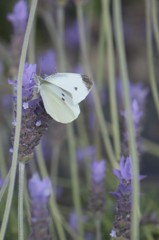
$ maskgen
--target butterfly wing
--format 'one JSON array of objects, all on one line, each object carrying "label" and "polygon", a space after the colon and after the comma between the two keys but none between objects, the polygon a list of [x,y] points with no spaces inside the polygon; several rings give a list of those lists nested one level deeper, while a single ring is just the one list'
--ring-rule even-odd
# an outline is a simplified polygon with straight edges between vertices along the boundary
[{"label": "butterfly wing", "polygon": [[42,83],[40,87],[40,94],[42,98],[46,112],[54,119],[59,122],[63,123],[67,123],[71,122],[77,118],[80,112],[80,108],[79,108],[78,104],[74,105],[70,102],[69,103],[70,96],[65,93],[65,96],[62,96],[63,91],[62,90],[60,94],[60,88],[58,88],[58,93],[56,88],[57,87],[52,84],[46,83]]},{"label": "butterfly wing", "polygon": [[74,104],[77,104],[83,100],[88,94],[93,84],[91,80],[85,75],[83,75],[72,73],[57,73],[46,77],[44,81],[46,81],[50,83],[55,85],[55,86],[59,87],[68,93],[71,97]]}]

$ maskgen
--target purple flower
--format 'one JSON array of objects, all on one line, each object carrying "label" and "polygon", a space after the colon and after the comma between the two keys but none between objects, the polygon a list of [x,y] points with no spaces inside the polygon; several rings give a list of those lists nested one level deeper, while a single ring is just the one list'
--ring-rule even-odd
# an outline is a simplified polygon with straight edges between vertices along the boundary
[{"label": "purple flower", "polygon": [[52,188],[50,180],[47,178],[45,178],[41,180],[38,174],[34,174],[30,180],[29,181],[28,186],[31,199],[35,200],[36,202],[36,200],[41,201],[45,200],[48,201],[48,199],[52,192]]},{"label": "purple flower", "polygon": [[105,160],[101,160],[99,161],[93,161],[91,168],[92,170],[92,179],[94,183],[99,183],[105,179],[106,166],[106,162]]},{"label": "purple flower", "polygon": [[[36,71],[36,64],[30,64],[26,63],[24,67],[24,70],[22,82],[22,94],[23,102],[28,100],[28,101],[32,99],[33,97],[36,84],[34,77],[35,77]],[[8,83],[14,85],[15,96],[17,93],[17,80],[13,81],[9,79]]]},{"label": "purple flower", "polygon": [[32,178],[29,180],[28,187],[30,195],[31,219],[31,233],[29,237],[29,240],[38,239],[50,239],[49,226],[50,218],[48,208],[48,204],[49,198],[52,192],[51,181],[47,178],[45,178],[41,180],[38,174],[34,174]]},{"label": "purple flower", "polygon": [[125,161],[125,157],[122,156],[121,158],[120,165],[120,170],[114,169],[113,168],[113,173],[120,181],[121,182],[126,181],[128,182],[132,180],[132,165],[131,158],[132,157],[128,156]]},{"label": "purple flower", "polygon": [[[33,152],[35,147],[39,142],[42,136],[46,131],[48,127],[49,121],[51,119],[48,115],[45,110],[40,95],[36,98],[32,97],[34,96],[34,91],[37,91],[37,88],[36,83],[34,78],[36,71],[36,65],[34,65],[26,63],[24,69],[22,84],[22,122],[20,139],[19,152],[19,160],[22,161],[30,160],[32,157]],[[10,81],[14,86],[15,93],[15,97],[13,97],[14,106],[16,110],[16,103],[17,85],[17,81]],[[15,128],[16,122],[16,111],[15,112],[15,118],[13,119],[13,123],[15,123],[13,126],[12,136],[11,139],[13,143],[14,139]]]},{"label": "purple flower", "polygon": [[148,92],[148,88],[146,88],[142,83],[139,83],[135,84],[131,84],[130,86],[130,90],[131,98],[132,100],[136,99],[136,100],[139,104],[140,108],[143,108],[145,104],[145,101],[149,91]]},{"label": "purple flower", "polygon": [[69,224],[73,230],[74,229],[76,232],[78,228],[78,222],[77,224],[78,220],[77,215],[75,212],[71,212],[69,218]]},{"label": "purple flower", "polygon": [[8,14],[7,17],[7,19],[11,22],[13,26],[15,31],[20,32],[25,30],[26,24],[27,19],[28,15],[27,3],[25,1],[21,0],[17,2],[14,7],[13,12]]},{"label": "purple flower", "polygon": [[110,234],[110,235],[112,238],[116,238],[117,236],[116,237],[116,232],[113,228]]},{"label": "purple flower", "polygon": [[77,149],[76,153],[77,159],[79,162],[82,162],[85,158],[94,159],[95,153],[96,151],[94,146],[88,146],[87,148],[83,149]]},{"label": "purple flower", "polygon": [[[131,99],[131,108],[134,126],[138,151],[139,154],[143,153],[142,152],[141,139],[141,135],[143,124],[142,124],[144,117],[145,106],[146,98],[148,93],[148,89],[141,84],[140,83],[138,84],[131,84],[129,87]],[[123,99],[121,99],[122,97],[122,89],[120,88],[119,92],[120,92],[119,102],[121,103],[122,109],[120,112],[122,125],[123,129],[122,133],[123,137],[122,142],[122,155],[123,155],[127,156],[129,153],[128,135],[127,124],[127,112],[124,110],[123,109],[122,103]],[[121,84],[119,84],[118,89],[121,87]],[[120,83],[119,81],[117,82]]]},{"label": "purple flower", "polygon": [[132,175],[132,171],[131,158],[129,157],[126,158],[122,157],[120,163],[120,169],[118,170],[113,170],[114,175],[120,180],[120,183],[116,192],[112,193],[116,198],[117,199],[117,203],[115,215],[115,220],[113,224],[112,233],[111,231],[111,236],[115,238],[120,237],[124,239],[130,239],[130,234],[131,218],[130,220],[131,214],[131,195],[132,189],[131,185]]},{"label": "purple flower", "polygon": [[24,36],[27,21],[28,13],[27,5],[26,1],[22,0],[19,0],[15,5],[12,13],[10,13],[7,15],[7,19],[12,23],[13,29],[13,33],[11,39],[11,54],[12,64],[10,70],[10,75],[14,78],[16,77],[18,70],[19,63],[19,59],[21,54],[21,52]]},{"label": "purple flower", "polygon": [[[121,183],[125,182],[130,183],[130,182],[133,178],[132,171],[132,161],[130,156],[125,157],[123,156],[122,155],[120,162],[120,167],[119,171],[118,169],[113,169],[113,174],[120,180],[120,184]],[[139,177],[140,180],[146,177],[141,175]]]},{"label": "purple flower", "polygon": [[78,217],[78,216],[76,212],[74,211],[72,211],[69,216],[69,224],[74,231],[78,232],[79,228],[78,230],[78,220],[82,221],[83,223],[86,222],[86,217],[85,216],[81,216],[79,220]]},{"label": "purple flower", "polygon": [[99,161],[93,161],[91,167],[91,177],[92,179],[91,184],[90,203],[90,208],[92,212],[97,216],[95,217],[100,217],[102,214],[104,210],[105,204],[105,186],[106,168],[106,162],[105,160],[101,160]]},{"label": "purple flower", "polygon": [[[115,216],[115,220],[113,224],[113,228],[111,234],[112,237],[118,237],[122,239],[130,239],[131,221],[131,217],[132,197],[132,177],[133,179],[132,170],[132,163],[130,155],[126,157],[122,156],[121,158],[119,170],[115,169],[113,170],[113,174],[119,179],[120,183],[116,191],[112,193],[116,198],[117,199],[117,203]],[[139,176],[140,180],[144,178],[144,176]]]},{"label": "purple flower", "polygon": [[57,63],[56,55],[54,51],[50,50],[49,50],[43,54],[39,57],[38,64],[39,69],[42,74],[50,75],[54,73],[56,71]]},{"label": "purple flower", "polygon": [[34,88],[36,85],[36,83],[34,77],[36,73],[36,64],[30,64],[26,63],[24,69],[23,79],[22,86],[22,93],[23,101],[27,100],[28,99],[32,99],[33,97],[34,92]]}]

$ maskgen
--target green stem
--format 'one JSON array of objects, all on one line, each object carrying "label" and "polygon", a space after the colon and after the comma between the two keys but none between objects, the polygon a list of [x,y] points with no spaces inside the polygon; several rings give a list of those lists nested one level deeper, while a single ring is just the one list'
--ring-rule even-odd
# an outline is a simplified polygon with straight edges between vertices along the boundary
[{"label": "green stem", "polygon": [[[63,225],[68,232],[73,238],[74,239],[76,239],[76,235],[73,233],[68,225],[65,221],[63,218],[62,220],[62,218],[57,205],[54,193],[53,193],[50,198],[50,203],[49,203],[52,215],[54,219],[55,224],[57,229],[59,240],[66,240],[65,234],[63,229]],[[45,163],[43,157],[42,151],[40,145],[38,145],[35,149],[37,158],[38,160],[38,164],[42,177],[48,177],[48,171],[47,171]]]},{"label": "green stem", "polygon": [[8,186],[9,181],[10,177],[10,171],[9,171],[5,178],[5,179],[2,186],[0,190],[0,203],[1,201]]},{"label": "green stem", "polygon": [[[95,86],[94,86],[92,90],[95,107],[96,113],[98,120],[105,147],[110,161],[113,168],[116,168],[118,166],[112,147],[110,141],[106,124],[102,110],[100,102]],[[86,43],[84,27],[85,26],[84,22],[83,11],[82,2],[80,1],[76,1],[77,14],[80,37],[80,41],[82,54],[83,61],[85,68],[85,70],[89,77],[93,80],[93,77],[88,57],[87,45]]]},{"label": "green stem", "polygon": [[[81,111],[80,116],[76,121],[79,137],[79,144],[82,149],[86,148],[89,144],[88,134],[85,124],[84,120],[84,116],[82,112]],[[86,175],[86,185],[88,189],[89,189],[91,182],[90,165],[90,158],[89,160],[87,156],[84,156],[85,171]]]},{"label": "green stem", "polygon": [[36,9],[37,4],[37,0],[32,1],[29,17],[27,25],[26,31],[22,48],[22,52],[21,54],[19,67],[17,85],[17,116],[16,121],[15,136],[13,148],[13,153],[11,169],[10,180],[7,198],[4,214],[4,216],[2,222],[0,234],[0,239],[3,240],[4,238],[7,226],[11,205],[13,194],[15,179],[16,172],[18,159],[18,154],[20,135],[21,124],[22,108],[22,80],[24,67],[29,39],[30,34]]},{"label": "green stem", "polygon": [[156,0],[152,0],[151,4],[152,6],[152,25],[153,23],[154,34],[158,50],[158,55],[159,53],[159,31],[158,16],[158,2]]},{"label": "green stem", "polygon": [[66,64],[65,57],[64,40],[64,29],[65,17],[64,6],[59,0],[57,10],[57,17],[58,29],[58,33],[57,37],[58,41],[58,53],[59,61],[60,71],[66,71]]},{"label": "green stem", "polygon": [[76,158],[75,149],[75,140],[72,126],[73,125],[69,124],[67,126],[67,134],[69,142],[69,155],[70,159],[71,173],[71,179],[73,194],[73,199],[76,212],[77,213],[79,230],[80,235],[78,239],[84,239],[83,236],[84,232],[83,231],[83,227],[81,221],[82,214],[81,207],[81,203],[80,198],[81,200],[80,193],[78,173],[78,170]]},{"label": "green stem", "polygon": [[57,185],[58,169],[59,165],[59,161],[60,151],[61,145],[58,141],[57,145],[56,143],[54,143],[54,147],[51,155],[52,155],[51,171],[51,178],[53,182],[53,186],[55,190]]},{"label": "green stem", "polygon": [[2,142],[3,136],[5,133],[4,134],[3,129],[1,129],[1,133],[0,146],[0,159],[1,173],[1,177],[3,177],[7,174],[5,157],[4,150],[4,143]]},{"label": "green stem", "polygon": [[39,14],[43,20],[50,36],[51,40],[53,44],[53,45],[58,52],[59,46],[57,38],[57,34],[56,27],[53,20],[52,15],[53,14],[49,11],[43,10],[41,10],[40,9]]},{"label": "green stem", "polygon": [[[73,126],[70,124],[68,124],[67,127],[67,131],[69,150],[69,155],[71,163],[70,165],[71,167],[71,179],[73,195],[73,199],[76,212],[78,216],[78,223],[80,236],[76,239],[83,239],[83,227],[81,221],[80,222],[82,214],[81,205],[79,186],[79,181],[78,174],[76,157],[75,150],[75,140],[73,130]],[[64,47],[64,22],[65,18],[64,11],[64,5],[59,2],[58,7],[58,14],[57,18],[58,22],[58,41],[60,46],[58,51],[59,61],[60,70],[64,71],[66,68],[65,54]]]},{"label": "green stem", "polygon": [[101,240],[102,239],[101,236],[101,220],[100,219],[96,219],[96,240]]},{"label": "green stem", "polygon": [[24,197],[24,184],[25,164],[21,162],[19,162],[19,183],[18,200],[18,239],[20,240],[24,240],[24,212],[23,207],[24,199],[23,195]]},{"label": "green stem", "polygon": [[139,208],[139,195],[140,191],[139,182],[139,164],[137,151],[135,137],[134,127],[132,119],[131,104],[129,96],[129,84],[128,82],[129,78],[127,70],[126,58],[124,45],[123,32],[122,24],[121,5],[121,0],[115,1],[117,0],[113,0],[113,11],[115,26],[115,39],[116,41],[120,67],[121,77],[123,84],[123,94],[124,92],[123,98],[125,105],[127,116],[128,135],[129,137],[129,146],[132,159],[133,170],[132,189],[132,202],[131,231],[131,240],[138,240],[139,238],[139,216],[138,212]]},{"label": "green stem", "polygon": [[32,29],[29,42],[28,51],[28,62],[34,63],[36,62],[35,53],[35,45],[36,39],[35,41],[36,31],[36,17],[33,23]]},{"label": "green stem", "polygon": [[99,38],[98,49],[97,66],[96,73],[97,71],[96,78],[98,80],[97,84],[97,88],[100,95],[102,93],[103,83],[105,71],[103,70],[105,70],[104,66],[105,60],[105,40],[104,27],[103,12],[101,17],[100,24],[100,31]]},{"label": "green stem", "polygon": [[159,99],[157,83],[156,84],[155,70],[153,56],[152,36],[151,25],[151,2],[148,0],[146,0],[146,31],[147,29],[146,33],[147,51],[148,62],[148,66],[150,81],[151,88],[155,105],[157,110],[158,116],[159,114]]},{"label": "green stem", "polygon": [[104,31],[107,38],[107,54],[108,70],[109,90],[110,101],[111,117],[113,134],[114,144],[116,154],[116,158],[119,159],[120,159],[120,140],[119,123],[117,105],[116,91],[115,82],[115,64],[114,55],[113,40],[111,24],[111,19],[109,10],[110,4],[110,0],[102,0],[103,17],[104,25]]},{"label": "green stem", "polygon": [[144,153],[146,152],[151,154],[157,157],[159,157],[159,144],[158,144],[147,139],[142,138],[142,140],[141,138],[142,144],[144,146],[142,146]]}]

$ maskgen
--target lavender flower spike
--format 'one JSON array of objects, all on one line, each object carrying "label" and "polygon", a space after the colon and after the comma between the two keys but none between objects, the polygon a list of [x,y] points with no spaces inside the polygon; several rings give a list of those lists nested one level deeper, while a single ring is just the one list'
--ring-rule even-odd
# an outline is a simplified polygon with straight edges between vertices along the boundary
[{"label": "lavender flower spike", "polygon": [[10,70],[10,75],[15,79],[16,76],[18,71],[19,61],[21,53],[22,46],[24,37],[27,20],[28,16],[28,12],[27,1],[21,0],[15,4],[15,5],[12,13],[7,14],[7,18],[11,23],[13,27],[13,32],[11,40],[11,58],[12,62]]},{"label": "lavender flower spike", "polygon": [[[19,151],[19,155],[18,157],[20,161],[25,161],[29,160],[32,156],[35,147],[39,142],[42,136],[46,131],[48,127],[49,121],[51,119],[44,109],[41,98],[39,95],[36,99],[33,99],[34,93],[35,90],[36,92],[36,83],[34,79],[34,78],[36,71],[36,65],[34,65],[26,63],[24,69],[22,87],[22,121],[20,139]],[[17,81],[10,81],[14,86],[15,93],[15,97],[13,97],[14,106],[15,108],[14,112],[16,117],[16,102],[17,85]],[[13,128],[11,140],[14,141],[14,137],[16,122],[16,118],[13,121]]]},{"label": "lavender flower spike", "polygon": [[96,216],[99,217],[100,217],[103,211],[105,204],[105,179],[106,173],[105,175],[106,169],[106,162],[105,160],[101,160],[99,161],[93,161],[91,168],[92,181],[91,194],[90,206],[92,211],[95,212]]},{"label": "lavender flower spike", "polygon": [[28,16],[28,11],[26,2],[22,0],[21,0],[17,2],[14,7],[13,12],[8,14],[7,17],[7,18],[12,24],[14,28],[14,31],[20,32],[25,30],[27,18]]},{"label": "lavender flower spike", "polygon": [[[116,197],[117,201],[116,211],[115,218],[112,231],[110,235],[116,239],[126,239],[126,240],[130,239],[131,222],[131,218],[132,196],[132,177],[133,179],[132,170],[132,163],[131,158],[130,156],[126,157],[122,156],[121,159],[120,164],[120,168],[119,170],[115,169],[113,171],[114,175],[119,179],[120,183],[116,192],[111,193]],[[140,180],[144,178],[144,176],[139,176]]]},{"label": "lavender flower spike", "polygon": [[[132,174],[132,161],[130,156],[126,157],[122,156],[120,162],[120,170],[114,169],[113,168],[113,173],[120,181],[120,183],[130,183],[133,177]],[[144,178],[145,178],[145,176],[141,176],[140,174],[139,178],[140,180]]]},{"label": "lavender flower spike", "polygon": [[[143,124],[145,108],[146,98],[148,94],[148,89],[140,84],[131,84],[130,86],[131,104],[131,108],[134,126],[135,133],[136,137],[137,147],[139,155],[143,154],[142,153],[141,135]],[[128,136],[127,123],[126,124],[127,115],[126,111],[121,111],[122,122],[123,130],[122,151],[122,155],[123,155],[127,156],[129,152]]]},{"label": "lavender flower spike", "polygon": [[47,207],[50,195],[51,195],[52,189],[50,179],[46,178],[42,180],[39,178],[38,174],[34,174],[32,178],[29,180],[28,187],[31,199],[30,203],[31,207],[31,233],[29,237],[29,240],[36,240],[34,239],[43,240],[47,240],[51,239],[49,232],[48,225],[49,227],[49,220],[50,222],[48,207]]}]

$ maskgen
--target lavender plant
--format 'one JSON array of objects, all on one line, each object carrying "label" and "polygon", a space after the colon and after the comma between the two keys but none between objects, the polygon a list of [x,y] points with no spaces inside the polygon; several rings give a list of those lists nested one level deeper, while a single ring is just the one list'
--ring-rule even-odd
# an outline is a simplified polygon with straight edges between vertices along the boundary
[{"label": "lavender plant", "polygon": [[[158,198],[156,188],[157,181],[148,177],[143,182],[139,181],[144,178],[140,173],[140,163],[146,166],[145,159],[148,153],[153,154],[150,158],[151,166],[156,163],[152,156],[159,157],[158,144],[153,142],[153,135],[157,137],[158,127],[154,125],[146,120],[147,114],[154,116],[153,109],[147,109],[147,102],[151,101],[151,94],[156,105],[158,97],[158,91],[155,79],[155,64],[158,60],[153,61],[153,55],[158,54],[158,25],[157,0],[152,1],[152,5],[146,0],[146,26],[143,12],[144,6],[140,2],[122,1],[96,0],[92,1],[78,0],[58,0],[54,1],[34,0],[17,0],[8,2],[0,1],[0,76],[0,133],[0,219],[1,223],[0,239],[22,239],[97,240],[113,239],[132,240],[155,240],[159,238],[158,227]],[[76,122],[66,125],[56,122],[47,114],[39,90],[46,76],[60,72],[74,72],[87,75],[95,82],[93,90],[86,101],[81,104],[81,113]],[[149,126],[145,129],[148,139],[148,128],[151,133],[151,141],[143,138],[142,131],[146,122]],[[146,66],[146,50],[148,54],[148,66],[151,82],[151,90],[149,86],[149,76],[144,66]],[[120,92],[115,85],[117,79],[121,79]],[[56,101],[49,101],[50,109],[54,109]],[[64,111],[59,107],[57,111],[64,116]],[[11,96],[12,107],[8,99],[8,92]],[[143,76],[139,83],[135,76]],[[19,185],[15,184],[18,171]],[[147,40],[147,50],[144,44],[144,36]],[[37,78],[42,82],[37,82],[36,74],[41,76]],[[17,208],[17,194],[18,196],[18,211]],[[143,74],[134,74],[132,68],[135,72]],[[126,37],[121,33],[126,33]],[[8,122],[11,126],[11,132]]]},{"label": "lavender plant", "polygon": [[[124,157],[126,156],[122,156],[120,162],[120,166],[119,170],[114,168],[113,173],[118,179],[120,183],[117,189],[113,194],[115,197],[117,201],[115,217],[115,222],[114,220],[113,228],[111,234],[110,234],[113,239],[130,239],[131,237],[131,221],[132,201],[132,180],[133,176],[132,171],[132,161],[130,156]],[[139,176],[140,180],[144,178],[144,176]]]},{"label": "lavender plant", "polygon": [[[35,79],[36,69],[36,65],[26,63],[24,67],[24,70],[22,84],[22,121],[20,138],[19,147],[19,154],[18,159],[23,162],[24,161],[32,159],[33,152],[36,145],[37,146],[38,145],[40,140],[43,135],[47,130],[48,129],[49,121],[51,118],[46,112],[44,107],[43,104],[41,97],[39,96],[35,98],[34,97],[35,92],[37,92],[37,85]],[[15,128],[16,124],[16,104],[17,100],[16,96],[17,90],[17,81],[12,82],[10,81],[14,86],[15,92],[15,97],[13,97],[14,105],[14,114],[15,114],[13,122],[13,127],[12,140],[14,141]]]}]

